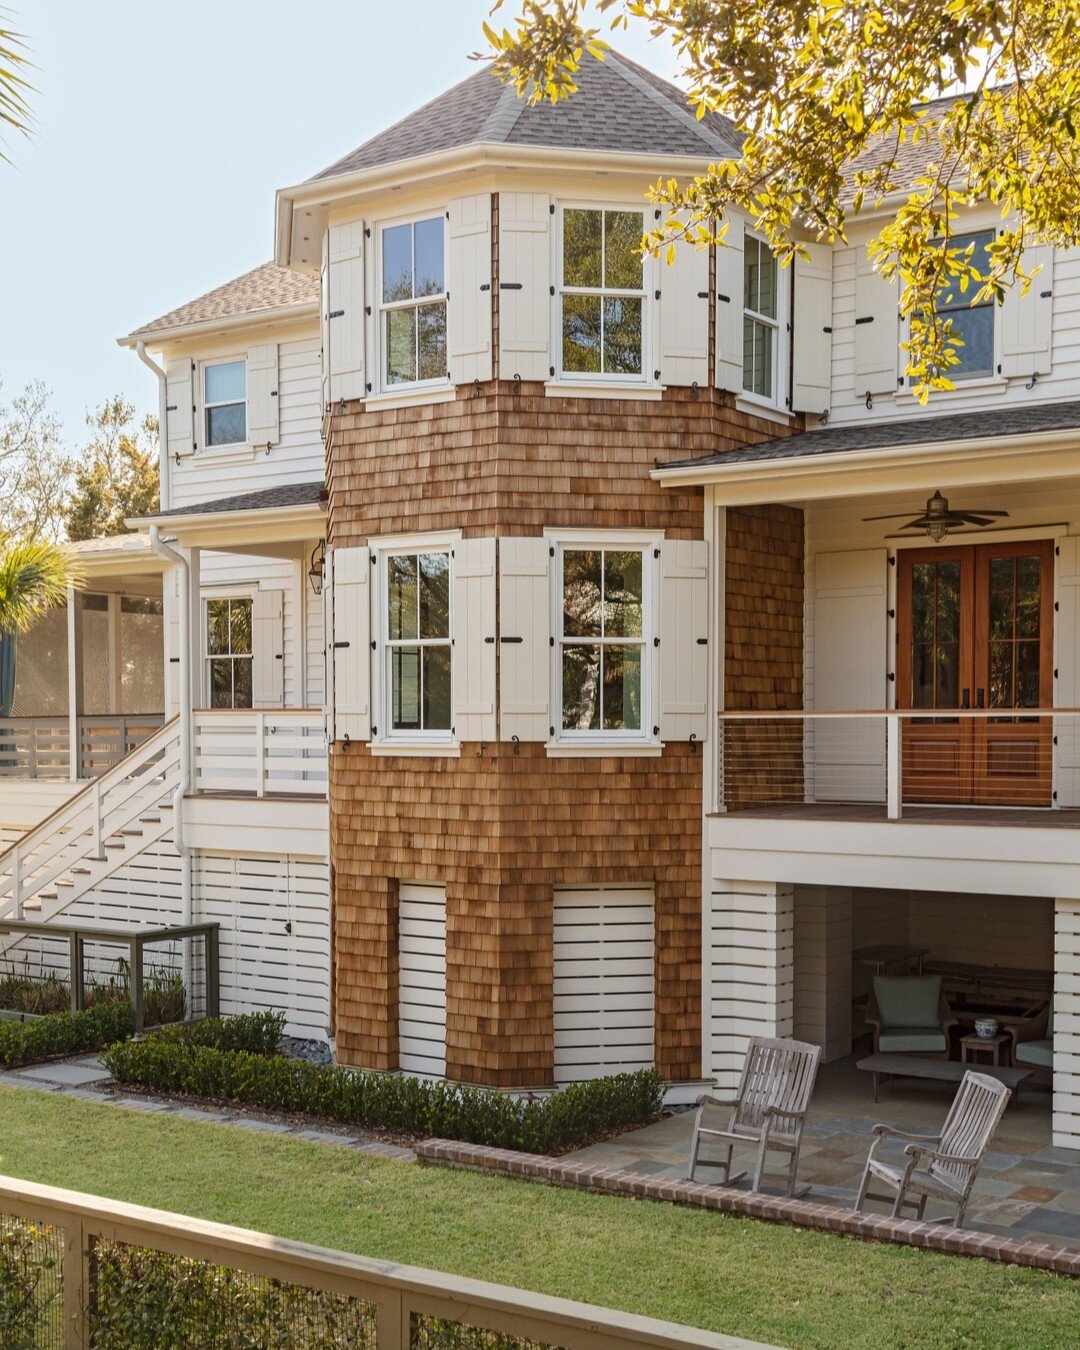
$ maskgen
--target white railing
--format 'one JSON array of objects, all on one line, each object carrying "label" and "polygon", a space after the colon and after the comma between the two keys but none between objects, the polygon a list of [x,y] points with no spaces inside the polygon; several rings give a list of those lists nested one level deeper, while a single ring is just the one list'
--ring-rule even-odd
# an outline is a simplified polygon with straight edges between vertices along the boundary
[{"label": "white railing", "polygon": [[[28,1330],[26,1343],[69,1347],[121,1343],[122,1328],[155,1326],[165,1305],[182,1318],[190,1344],[220,1344],[233,1328],[239,1343],[337,1345],[403,1350],[419,1346],[482,1344],[484,1332],[570,1350],[675,1350],[679,1347],[753,1350],[749,1341],[611,1309],[339,1251],[30,1182],[0,1176],[0,1220],[30,1293],[19,1306],[20,1330]],[[198,1298],[182,1302],[184,1286],[191,1287],[192,1262],[200,1262],[207,1277]]]},{"label": "white railing", "polygon": [[[66,779],[72,775],[71,724],[69,717],[0,717],[0,777],[25,780]],[[82,715],[77,718],[77,736],[78,754],[74,768],[78,779],[94,777],[120,761],[141,744],[163,724],[164,716],[151,714],[104,715]]]},{"label": "white railing", "polygon": [[328,768],[324,713],[317,709],[274,709],[270,710],[197,710],[194,714],[195,740],[194,775],[197,792],[234,793],[262,797],[274,795],[327,796]]},{"label": "white railing", "polygon": [[1042,809],[1080,806],[1080,709],[981,709],[949,710],[743,711],[719,713],[715,809],[725,811],[762,809],[798,814],[801,807],[840,804],[884,807],[886,818],[899,820],[906,804]]}]

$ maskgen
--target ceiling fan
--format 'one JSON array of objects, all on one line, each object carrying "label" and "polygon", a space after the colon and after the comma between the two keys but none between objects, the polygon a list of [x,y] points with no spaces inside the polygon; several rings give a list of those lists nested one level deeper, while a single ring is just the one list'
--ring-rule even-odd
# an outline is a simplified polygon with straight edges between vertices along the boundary
[{"label": "ceiling fan", "polygon": [[[1009,511],[1002,510],[980,509],[976,511],[951,510],[947,499],[938,490],[927,500],[925,512],[909,520],[898,528],[924,530],[929,538],[935,542],[943,541],[951,529],[964,525],[983,527],[992,524],[996,519],[1009,516]],[[905,513],[893,513],[888,515],[864,518],[866,522],[901,518]]]}]

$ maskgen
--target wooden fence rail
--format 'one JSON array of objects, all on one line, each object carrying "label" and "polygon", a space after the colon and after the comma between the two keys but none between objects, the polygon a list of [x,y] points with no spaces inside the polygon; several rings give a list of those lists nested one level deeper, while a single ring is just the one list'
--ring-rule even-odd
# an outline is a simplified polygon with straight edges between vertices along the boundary
[{"label": "wooden fence rail", "polygon": [[[54,1287],[53,1334],[61,1330],[65,1347],[90,1347],[104,1310],[97,1303],[102,1272],[117,1253],[133,1248],[170,1258],[207,1263],[219,1272],[242,1272],[256,1280],[281,1282],[295,1293],[320,1291],[363,1306],[362,1331],[348,1343],[374,1350],[400,1350],[440,1344],[439,1331],[424,1327],[429,1318],[456,1324],[454,1345],[468,1346],[468,1329],[495,1332],[529,1343],[575,1350],[639,1350],[643,1347],[711,1347],[715,1350],[748,1350],[752,1342],[609,1309],[390,1262],[366,1258],[259,1233],[7,1177],[0,1177],[0,1219],[32,1224],[30,1240],[52,1244],[58,1255],[59,1287]],[[160,1278],[131,1282],[124,1287],[125,1317],[142,1312],[131,1304],[161,1288]],[[228,1281],[215,1281],[217,1288],[228,1298]],[[198,1326],[187,1328],[200,1344]]]}]

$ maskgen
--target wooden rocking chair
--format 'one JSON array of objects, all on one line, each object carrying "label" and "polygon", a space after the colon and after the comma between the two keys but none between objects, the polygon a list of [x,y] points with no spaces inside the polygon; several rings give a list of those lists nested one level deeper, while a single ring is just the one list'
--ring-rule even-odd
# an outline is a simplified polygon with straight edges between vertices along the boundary
[{"label": "wooden rocking chair", "polygon": [[[891,1217],[902,1217],[904,1207],[913,1208],[921,1221],[928,1197],[955,1205],[954,1227],[962,1226],[971,1191],[994,1133],[1011,1095],[1004,1085],[988,1076],[968,1071],[961,1082],[940,1135],[920,1136],[879,1124],[873,1127],[874,1140],[867,1159],[855,1209],[861,1211],[867,1199],[890,1202],[891,1196],[870,1193],[871,1178],[881,1181],[896,1192]],[[905,1164],[888,1164],[876,1157],[881,1144],[889,1137],[907,1140]]]},{"label": "wooden rocking chair", "polygon": [[[760,1189],[768,1149],[789,1154],[787,1195],[798,1198],[809,1192],[810,1186],[795,1187],[803,1127],[814,1086],[821,1052],[818,1046],[793,1040],[752,1037],[749,1042],[736,1097],[728,1100],[706,1095],[699,1098],[690,1151],[689,1177],[691,1181],[698,1166],[715,1166],[723,1169],[722,1185],[732,1185],[746,1177],[746,1172],[731,1176],[732,1152],[737,1143],[757,1145],[757,1158],[752,1185],[755,1192]],[[705,1112],[714,1107],[733,1108],[726,1128],[704,1125]],[[702,1141],[712,1139],[723,1141],[725,1157],[719,1160],[699,1159]]]}]

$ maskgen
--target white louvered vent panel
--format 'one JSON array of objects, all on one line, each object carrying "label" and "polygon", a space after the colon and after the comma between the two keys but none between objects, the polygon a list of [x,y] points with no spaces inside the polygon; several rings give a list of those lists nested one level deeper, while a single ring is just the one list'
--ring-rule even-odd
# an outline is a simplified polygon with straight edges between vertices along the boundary
[{"label": "white louvered vent panel", "polygon": [[403,1072],[433,1077],[444,1077],[446,1069],[446,898],[444,888],[402,883],[399,898],[399,1065]]},{"label": "white louvered vent panel", "polygon": [[556,891],[554,910],[554,995],[555,1081],[574,1082],[654,1066],[654,899],[650,889]]}]

